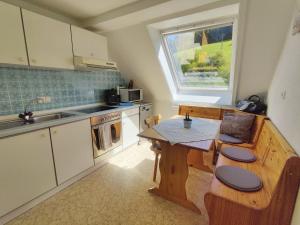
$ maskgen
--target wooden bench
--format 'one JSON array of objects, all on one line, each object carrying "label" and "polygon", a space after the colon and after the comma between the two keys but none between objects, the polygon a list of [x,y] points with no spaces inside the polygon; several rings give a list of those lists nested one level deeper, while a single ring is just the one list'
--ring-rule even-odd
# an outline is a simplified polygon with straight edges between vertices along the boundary
[{"label": "wooden bench", "polygon": [[211,119],[220,119],[222,111],[221,108],[217,107],[203,107],[195,106],[179,105],[179,109],[178,114],[181,115],[185,115],[186,113],[190,113],[188,114],[193,117],[197,117]]},{"label": "wooden bench", "polygon": [[[254,149],[258,140],[260,134],[265,121],[267,118],[266,116],[262,115],[255,115],[255,119],[252,126],[251,131],[251,135],[249,143],[233,144],[236,146],[243,147],[247,148]],[[218,153],[224,143],[220,140],[216,140],[216,147],[214,148],[213,159],[213,164],[216,164],[218,156]],[[235,113],[243,114],[247,114],[247,113],[239,111],[236,110]]]},{"label": "wooden bench", "polygon": [[[188,112],[192,117],[196,117],[212,119],[222,120],[224,113],[229,112],[234,112],[243,114],[247,114],[234,108],[211,107],[213,106],[206,107],[187,105],[179,105],[179,109],[178,114],[180,115],[184,115]],[[216,146],[213,146],[213,151],[208,153],[204,157],[202,152],[191,150],[188,156],[188,165],[204,170],[208,172],[212,172],[212,164],[215,164],[217,160],[217,150],[220,149],[223,143],[220,141],[216,140]],[[239,144],[238,146],[254,149],[256,144],[264,122],[267,117],[262,115],[256,115],[256,117],[252,129],[250,141],[251,142],[247,143]],[[202,165],[205,164],[205,167]]]},{"label": "wooden bench", "polygon": [[[268,118],[264,115],[255,115],[255,119],[253,123],[253,125],[251,131],[251,135],[249,143],[236,144],[239,146],[249,148],[254,148],[258,140],[258,138],[259,136],[264,123],[264,121]],[[242,112],[238,110],[234,110],[233,112],[241,114],[247,114],[249,113]],[[223,119],[223,115],[225,114],[222,114],[220,119]],[[226,110],[222,112],[224,113],[228,112]],[[222,143],[219,140],[218,144]]]},{"label": "wooden bench", "polygon": [[223,165],[229,165],[238,166],[253,172],[263,180],[263,187],[260,191],[251,193],[241,192],[231,188],[223,184],[215,177],[213,178],[209,192],[205,194],[205,206],[208,212],[210,225],[289,225],[290,223],[300,183],[300,159],[291,147],[275,127],[270,120],[266,120],[259,135],[254,151],[258,159],[256,162],[247,164],[233,161],[221,155],[220,155],[217,163],[217,167]]}]

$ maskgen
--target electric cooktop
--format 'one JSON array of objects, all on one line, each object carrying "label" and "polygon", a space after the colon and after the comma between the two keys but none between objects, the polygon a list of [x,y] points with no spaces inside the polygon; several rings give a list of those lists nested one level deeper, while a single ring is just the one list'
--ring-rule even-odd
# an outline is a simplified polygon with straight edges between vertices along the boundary
[{"label": "electric cooktop", "polygon": [[87,113],[87,114],[92,113],[103,111],[108,110],[114,109],[117,107],[109,106],[98,106],[96,107],[86,108],[84,109],[76,110],[76,112]]}]

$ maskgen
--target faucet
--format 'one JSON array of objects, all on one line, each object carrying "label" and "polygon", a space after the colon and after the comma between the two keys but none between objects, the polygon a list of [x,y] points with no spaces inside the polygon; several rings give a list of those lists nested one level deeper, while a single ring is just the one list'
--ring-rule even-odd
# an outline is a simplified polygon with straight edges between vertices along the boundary
[{"label": "faucet", "polygon": [[27,105],[25,106],[24,111],[23,113],[19,114],[19,118],[23,119],[25,123],[26,122],[32,123],[33,121],[33,117],[32,119],[33,113],[30,111],[28,111],[28,107],[32,104],[40,103],[38,102],[44,99],[40,97],[36,97],[38,98],[35,98],[29,101]]}]

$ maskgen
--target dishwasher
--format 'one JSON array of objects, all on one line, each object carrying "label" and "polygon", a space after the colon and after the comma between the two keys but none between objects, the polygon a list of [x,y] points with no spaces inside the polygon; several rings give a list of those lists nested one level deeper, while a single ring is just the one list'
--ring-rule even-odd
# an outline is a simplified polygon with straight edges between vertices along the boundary
[{"label": "dishwasher", "polygon": [[145,123],[145,119],[153,115],[152,110],[152,104],[150,103],[143,103],[145,104],[141,104],[139,108],[140,114],[140,126],[139,128],[140,132],[141,132],[148,128],[146,124]]}]

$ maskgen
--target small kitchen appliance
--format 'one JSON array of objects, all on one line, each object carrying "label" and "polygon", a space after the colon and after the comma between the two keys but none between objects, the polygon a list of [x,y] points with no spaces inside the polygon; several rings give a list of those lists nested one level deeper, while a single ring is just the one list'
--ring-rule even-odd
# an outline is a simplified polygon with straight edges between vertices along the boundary
[{"label": "small kitchen appliance", "polygon": [[128,89],[122,88],[124,89],[120,89],[121,102],[139,102],[143,100],[143,89]]},{"label": "small kitchen appliance", "polygon": [[104,93],[105,97],[105,103],[108,105],[118,105],[120,102],[120,96],[117,91],[117,89],[108,89],[107,91],[106,89]]}]

